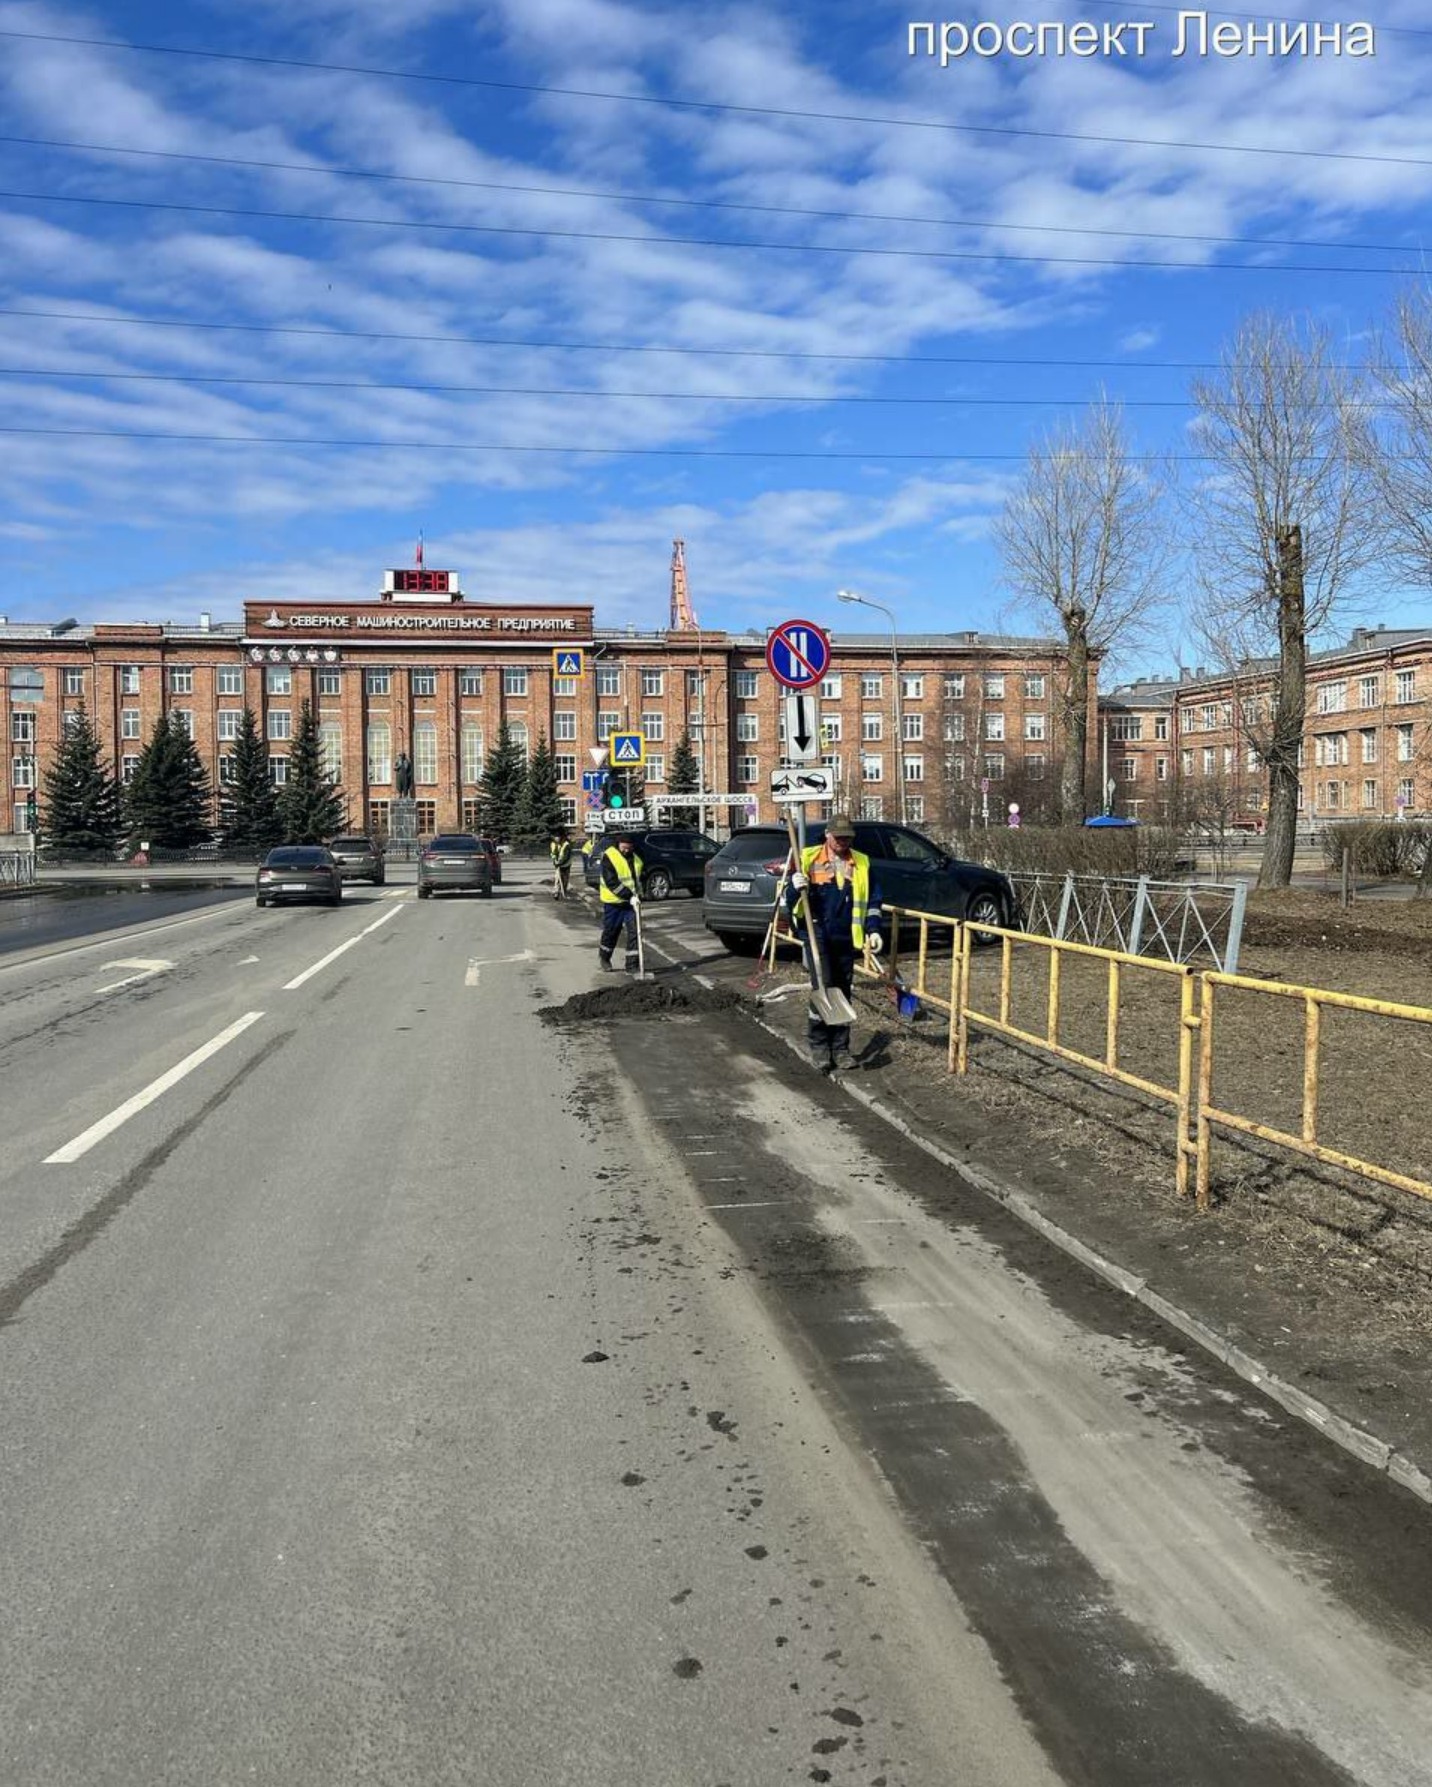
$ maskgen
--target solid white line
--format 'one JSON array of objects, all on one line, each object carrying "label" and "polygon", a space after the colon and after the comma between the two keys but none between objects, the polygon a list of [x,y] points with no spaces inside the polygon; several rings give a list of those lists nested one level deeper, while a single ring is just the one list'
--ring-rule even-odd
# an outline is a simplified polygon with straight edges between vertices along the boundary
[{"label": "solid white line", "polygon": [[262,1017],[263,1012],[249,1012],[231,1025],[66,1145],[45,1158],[44,1164],[67,1164],[79,1159],[95,1145],[193,1071]]},{"label": "solid white line", "polygon": [[395,904],[379,918],[339,946],[284,985],[283,990],[295,990],[367,936],[401,913],[402,907]]}]

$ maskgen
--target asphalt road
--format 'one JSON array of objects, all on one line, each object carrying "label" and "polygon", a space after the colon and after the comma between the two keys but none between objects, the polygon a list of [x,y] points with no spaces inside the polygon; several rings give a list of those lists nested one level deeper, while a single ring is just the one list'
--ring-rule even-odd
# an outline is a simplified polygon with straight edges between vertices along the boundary
[{"label": "asphalt road", "polygon": [[[822,1779],[871,1787],[1424,1782],[1432,1738],[1428,1513],[1214,1370],[972,1197],[956,1223],[930,1209],[934,1167],[735,1013],[544,1025],[535,1012],[597,985],[592,914],[541,896],[533,865],[513,865],[495,899],[416,902],[406,887],[353,890],[341,911],[224,902],[118,936],[14,950],[0,973],[0,1780],[12,1787],[205,1782],[757,1787]],[[705,951],[692,903],[651,910],[652,941],[671,958]]]},{"label": "asphalt road", "polygon": [[18,952],[85,939],[101,932],[113,932],[126,927],[149,925],[197,911],[214,904],[252,897],[250,887],[217,879],[213,882],[137,881],[132,874],[106,882],[92,877],[70,881],[46,880],[32,892],[7,894],[0,902],[0,959]]}]

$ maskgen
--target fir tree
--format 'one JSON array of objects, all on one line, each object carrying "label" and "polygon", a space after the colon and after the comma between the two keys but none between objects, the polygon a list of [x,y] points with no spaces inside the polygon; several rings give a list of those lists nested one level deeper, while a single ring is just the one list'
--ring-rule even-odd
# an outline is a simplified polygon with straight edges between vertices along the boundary
[{"label": "fir tree", "polygon": [[232,756],[232,780],[222,786],[221,799],[224,810],[223,845],[226,850],[264,854],[282,840],[282,827],[278,816],[276,791],[271,780],[268,751],[258,731],[255,713],[245,706]]},{"label": "fir tree", "polygon": [[74,715],[44,780],[43,835],[48,846],[65,849],[111,853],[124,830],[120,810],[120,791],[101,752],[100,741],[82,704]]},{"label": "fir tree", "polygon": [[528,763],[525,778],[516,809],[513,835],[515,841],[528,846],[541,846],[558,833],[566,834],[567,823],[558,789],[555,759],[544,733],[539,735],[538,742]]},{"label": "fir tree", "polygon": [[124,809],[127,828],[132,839],[164,847],[185,849],[210,837],[210,795],[207,775],[192,739],[177,715],[161,716],[136,766],[136,772],[125,793]]},{"label": "fir tree", "polygon": [[[667,785],[669,794],[673,796],[698,792],[700,784],[699,764],[688,731],[683,733],[673,754]],[[693,827],[698,823],[699,809],[697,805],[675,807],[670,811],[669,823],[675,826]]]},{"label": "fir tree", "polygon": [[309,701],[301,702],[298,725],[288,759],[288,779],[278,794],[277,809],[285,844],[321,844],[343,828],[344,804],[322,766],[317,720]]},{"label": "fir tree", "polygon": [[527,769],[525,754],[513,737],[507,723],[503,722],[499,728],[495,747],[485,765],[479,791],[483,832],[499,842],[509,842],[513,834],[517,810],[526,779]]}]

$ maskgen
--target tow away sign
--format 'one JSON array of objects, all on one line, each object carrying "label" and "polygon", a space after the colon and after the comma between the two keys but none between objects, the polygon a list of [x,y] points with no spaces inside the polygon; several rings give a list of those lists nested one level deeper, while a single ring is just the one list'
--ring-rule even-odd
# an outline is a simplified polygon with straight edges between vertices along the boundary
[{"label": "tow away sign", "polygon": [[809,767],[796,767],[779,769],[772,772],[770,786],[771,798],[778,803],[795,803],[807,801],[828,801],[834,798],[835,770],[832,766],[816,765]]}]

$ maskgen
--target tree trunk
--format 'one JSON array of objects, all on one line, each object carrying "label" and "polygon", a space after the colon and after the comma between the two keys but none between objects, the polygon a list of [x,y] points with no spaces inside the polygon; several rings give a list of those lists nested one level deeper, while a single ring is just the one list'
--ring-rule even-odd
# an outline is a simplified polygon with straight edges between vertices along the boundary
[{"label": "tree trunk", "polygon": [[1060,805],[1062,822],[1067,825],[1081,825],[1087,816],[1087,771],[1089,644],[1083,628],[1083,615],[1081,611],[1066,620],[1068,669],[1067,693],[1064,720],[1063,756],[1060,772]]},{"label": "tree trunk", "polygon": [[1257,884],[1259,889],[1286,888],[1290,883],[1295,850],[1300,772],[1297,760],[1304,730],[1306,695],[1306,629],[1301,527],[1294,525],[1280,528],[1277,538],[1277,578],[1279,658],[1274,695],[1277,705],[1271,720],[1267,760],[1270,782],[1267,832]]}]

